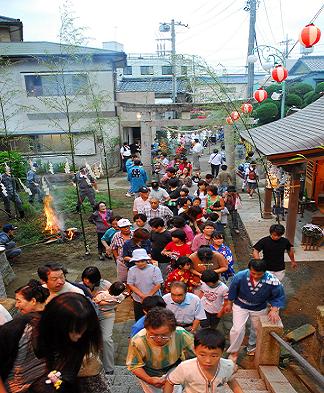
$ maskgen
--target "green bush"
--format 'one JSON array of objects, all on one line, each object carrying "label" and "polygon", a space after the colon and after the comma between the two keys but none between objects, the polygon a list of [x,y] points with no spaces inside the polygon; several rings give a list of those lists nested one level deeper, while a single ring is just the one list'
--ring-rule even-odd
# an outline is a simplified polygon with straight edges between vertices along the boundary
[{"label": "green bush", "polygon": [[272,83],[272,84],[265,88],[266,92],[267,91],[269,97],[273,94],[271,93],[277,92],[281,92],[282,89],[282,85],[278,83]]},{"label": "green bush", "polygon": [[324,82],[321,82],[317,84],[315,89],[315,93],[319,93],[317,94],[324,92]]},{"label": "green bush", "polygon": [[273,121],[277,119],[279,114],[279,110],[276,104],[267,102],[261,105],[260,106],[256,111],[256,116],[259,120],[257,125],[261,125],[266,124]]},{"label": "green bush", "polygon": [[296,94],[301,97],[303,97],[306,93],[314,90],[312,86],[310,84],[304,83],[291,83],[293,84],[288,84],[288,89],[287,89],[289,94]]},{"label": "green bush", "polygon": [[286,100],[285,102],[288,107],[294,106],[300,108],[302,107],[303,101],[301,97],[299,95],[295,94],[289,94],[286,96]]},{"label": "green bush", "polygon": [[312,94],[307,97],[304,101],[304,107],[305,107],[310,104],[317,100],[320,96],[320,94],[313,92]]},{"label": "green bush", "polygon": [[12,174],[16,177],[23,179],[25,179],[29,166],[26,160],[18,153],[13,151],[9,152],[7,151],[4,151],[0,152],[0,168],[1,168],[0,172],[4,172],[4,168],[5,162],[6,164],[11,166]]}]

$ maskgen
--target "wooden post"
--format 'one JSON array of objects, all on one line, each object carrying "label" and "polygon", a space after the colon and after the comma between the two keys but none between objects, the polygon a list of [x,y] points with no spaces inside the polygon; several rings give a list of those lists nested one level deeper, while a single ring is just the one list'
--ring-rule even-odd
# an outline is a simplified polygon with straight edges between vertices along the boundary
[{"label": "wooden post", "polygon": [[324,373],[324,305],[320,305],[322,306],[317,306],[316,319],[317,322],[315,334],[313,340],[313,350],[314,358],[318,366],[319,370],[323,373]]},{"label": "wooden post", "polygon": [[272,214],[272,208],[271,204],[272,200],[272,193],[273,189],[271,188],[265,187],[264,202],[263,218],[266,219],[270,219],[273,217]]},{"label": "wooden post", "polygon": [[273,365],[275,366],[279,364],[280,346],[276,340],[270,335],[270,332],[275,332],[279,335],[283,333],[283,326],[281,320],[276,324],[271,323],[268,319],[267,315],[263,316],[260,316],[259,322],[257,330],[257,338],[256,347],[255,358],[254,362],[257,369],[261,365]]},{"label": "wooden post", "polygon": [[286,234],[285,236],[293,245],[295,236],[297,220],[298,208],[299,199],[300,185],[300,175],[293,171],[291,173],[291,181],[290,188],[291,186],[289,197],[289,203],[286,228]]},{"label": "wooden post", "polygon": [[151,123],[151,117],[149,112],[144,112],[142,113],[141,122],[141,160],[143,164],[143,167],[147,173],[148,181],[151,181],[152,170],[151,163],[151,146],[152,142]]}]

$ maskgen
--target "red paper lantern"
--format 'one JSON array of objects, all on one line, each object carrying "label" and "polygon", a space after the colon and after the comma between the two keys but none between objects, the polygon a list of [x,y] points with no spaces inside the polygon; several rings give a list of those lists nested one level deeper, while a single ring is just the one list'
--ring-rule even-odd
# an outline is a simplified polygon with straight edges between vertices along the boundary
[{"label": "red paper lantern", "polygon": [[230,125],[234,124],[233,123],[233,118],[232,120],[231,116],[227,116],[229,117],[226,117],[226,123]]},{"label": "red paper lantern", "polygon": [[321,30],[312,23],[307,25],[302,29],[299,38],[300,43],[307,48],[309,48],[316,44],[320,39],[321,35]]},{"label": "red paper lantern", "polygon": [[233,111],[230,116],[233,121],[235,121],[239,119],[240,118],[240,114],[236,111]]},{"label": "red paper lantern", "polygon": [[259,103],[265,100],[266,98],[267,100],[268,95],[266,91],[267,90],[265,90],[261,88],[257,89],[254,93],[254,97]]},{"label": "red paper lantern", "polygon": [[288,75],[288,70],[284,67],[281,65],[277,65],[272,71],[272,77],[275,81],[280,83],[286,79]]},{"label": "red paper lantern", "polygon": [[245,103],[241,105],[241,111],[246,114],[251,113],[253,109],[253,106],[249,103]]}]

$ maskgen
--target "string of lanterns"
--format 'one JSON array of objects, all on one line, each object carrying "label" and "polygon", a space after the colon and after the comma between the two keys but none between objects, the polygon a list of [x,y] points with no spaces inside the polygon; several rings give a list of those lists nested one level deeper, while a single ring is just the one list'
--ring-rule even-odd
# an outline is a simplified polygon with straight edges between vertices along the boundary
[{"label": "string of lanterns", "polygon": [[[299,39],[300,43],[307,48],[309,48],[319,42],[321,35],[321,30],[312,23],[310,23],[303,28],[300,34]],[[275,66],[271,73],[272,79],[279,83],[283,82],[288,76],[288,70],[282,65],[280,64]],[[268,98],[268,94],[266,90],[261,87],[254,92],[253,96],[256,101],[260,103]],[[233,111],[225,120],[228,125],[231,125],[240,118],[239,112]],[[240,108],[243,114],[248,114],[252,112],[253,106],[249,103],[243,103]]]}]

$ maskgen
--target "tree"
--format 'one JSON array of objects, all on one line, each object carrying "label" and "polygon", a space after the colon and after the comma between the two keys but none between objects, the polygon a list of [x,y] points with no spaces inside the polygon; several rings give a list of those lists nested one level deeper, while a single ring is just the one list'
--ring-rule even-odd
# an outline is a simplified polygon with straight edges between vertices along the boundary
[{"label": "tree", "polygon": [[320,96],[320,94],[313,92],[309,92],[312,93],[308,95],[304,100],[304,107],[305,107],[310,104],[317,100]]},{"label": "tree", "polygon": [[317,83],[317,84],[315,88],[315,93],[318,93],[319,94],[324,92],[324,82],[321,82]]},{"label": "tree", "polygon": [[269,97],[275,92],[279,93],[280,92],[282,91],[282,85],[278,83],[272,83],[272,84],[265,88],[265,89],[267,92]]},{"label": "tree", "polygon": [[293,94],[288,94],[286,97],[285,104],[289,107],[295,106],[296,107],[301,108],[303,104],[303,100],[299,95],[295,94],[291,93]]},{"label": "tree", "polygon": [[288,89],[287,89],[289,94],[296,94],[302,98],[305,94],[311,91],[313,91],[313,87],[309,84],[301,82],[297,82],[299,83],[294,83],[288,84]]},{"label": "tree", "polygon": [[261,125],[266,124],[275,120],[279,113],[279,111],[277,105],[273,103],[267,103],[260,105],[256,111],[256,115],[258,119],[258,125]]}]

